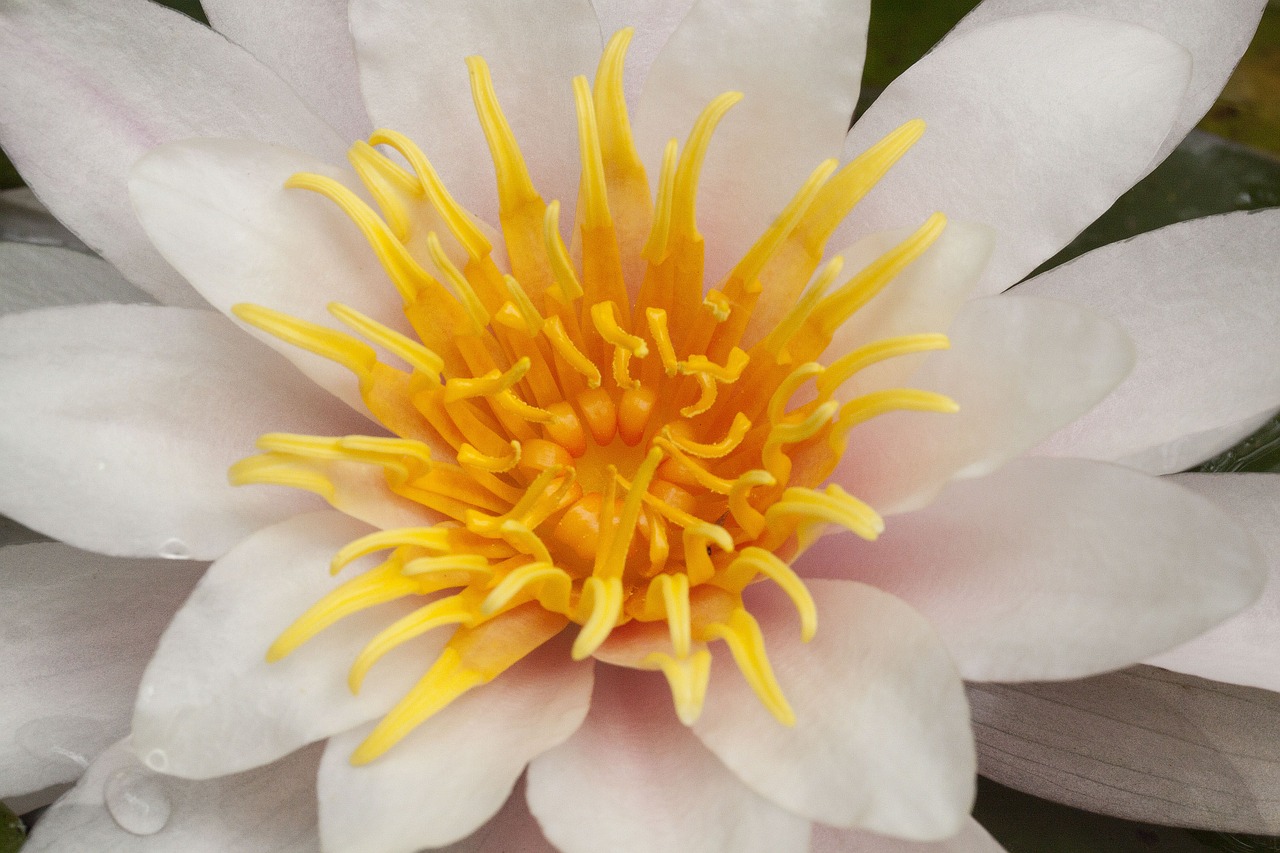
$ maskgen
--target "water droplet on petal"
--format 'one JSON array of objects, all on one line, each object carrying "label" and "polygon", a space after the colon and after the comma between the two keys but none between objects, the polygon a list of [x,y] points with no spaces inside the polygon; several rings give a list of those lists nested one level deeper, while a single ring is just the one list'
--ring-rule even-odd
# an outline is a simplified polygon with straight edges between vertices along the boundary
[{"label": "water droplet on petal", "polygon": [[158,772],[165,772],[168,767],[168,758],[166,753],[162,750],[157,748],[152,750],[145,756],[144,761],[147,766]]},{"label": "water droplet on petal", "polygon": [[189,559],[191,555],[190,550],[186,543],[177,538],[170,538],[161,545],[158,552],[159,556],[166,559],[182,560]]},{"label": "water droplet on petal", "polygon": [[104,793],[107,810],[118,825],[129,833],[140,836],[153,835],[165,827],[171,814],[171,803],[160,778],[135,768],[127,768],[115,772],[106,782]]}]

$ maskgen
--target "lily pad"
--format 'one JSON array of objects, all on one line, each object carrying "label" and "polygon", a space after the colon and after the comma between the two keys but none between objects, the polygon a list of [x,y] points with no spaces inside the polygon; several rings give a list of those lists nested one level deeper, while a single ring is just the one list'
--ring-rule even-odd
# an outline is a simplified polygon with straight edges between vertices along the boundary
[{"label": "lily pad", "polygon": [[20,818],[16,815],[2,803],[0,803],[0,853],[17,853],[23,845],[26,837],[25,828]]}]

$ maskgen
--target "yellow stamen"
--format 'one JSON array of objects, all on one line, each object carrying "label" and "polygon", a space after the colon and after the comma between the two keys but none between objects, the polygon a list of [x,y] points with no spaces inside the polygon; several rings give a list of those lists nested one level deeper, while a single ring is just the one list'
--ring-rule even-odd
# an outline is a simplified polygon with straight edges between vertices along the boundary
[{"label": "yellow stamen", "polygon": [[419,342],[381,324],[345,305],[335,302],[328,305],[329,312],[350,328],[374,343],[379,345],[401,358],[416,370],[433,377],[438,381],[441,373],[444,369],[444,361],[435,353]]},{"label": "yellow stamen", "polygon": [[643,664],[661,669],[669,684],[678,718],[685,726],[692,726],[699,719],[704,703],[710,675],[711,655],[707,649],[702,648],[685,658],[676,658],[661,652],[653,653],[646,658]]},{"label": "yellow stamen", "polygon": [[632,137],[622,83],[629,29],[610,38],[594,80],[572,80],[581,178],[572,229],[560,230],[560,200],[544,204],[501,106],[484,59],[468,58],[472,98],[494,165],[502,244],[498,251],[481,222],[455,200],[423,151],[395,130],[379,130],[348,155],[367,193],[322,175],[297,174],[286,185],[333,201],[364,237],[401,299],[412,335],[336,302],[328,310],[351,334],[258,306],[237,305],[235,316],[269,335],[343,365],[357,377],[362,398],[386,435],[326,437],[271,433],[228,473],[232,482],[287,485],[316,492],[339,507],[385,499],[409,526],[362,535],[332,556],[331,572],[368,565],[318,601],[279,636],[267,653],[275,661],[343,618],[393,600],[413,600],[348,663],[350,688],[357,691],[381,658],[430,630],[450,631],[443,651],[351,757],[357,765],[373,760],[459,696],[493,679],[563,631],[572,659],[613,655],[610,638],[640,627],[657,646],[629,665],[664,673],[680,721],[692,725],[703,709],[712,664],[708,644],[720,639],[763,705],[785,725],[796,720],[765,652],[765,638],[743,599],[747,585],[768,579],[793,601],[806,642],[817,630],[817,605],[790,563],[832,524],[873,541],[885,527],[875,510],[834,484],[825,485],[856,425],[886,412],[951,413],[957,404],[937,392],[898,388],[860,393],[855,376],[874,363],[946,349],[944,334],[899,335],[844,353],[825,353],[839,326],[927,250],[946,225],[940,214],[838,287],[842,259],[830,259],[817,275],[827,240],[850,207],[918,137],[923,125],[910,122],[843,169],[831,160],[818,166],[721,282],[704,281],[706,250],[696,217],[699,178],[719,122],[742,95],[726,92],[703,109],[682,148],[673,140],[664,148],[655,201]]},{"label": "yellow stamen", "polygon": [[764,649],[764,641],[758,623],[744,608],[737,608],[731,614],[728,622],[713,623],[706,628],[703,633],[706,640],[723,639],[733,655],[735,662],[760,700],[779,722],[787,726],[795,726],[796,717],[777,682]]},{"label": "yellow stamen", "polygon": [[431,163],[419,148],[405,136],[393,130],[379,129],[370,137],[370,145],[385,144],[402,154],[416,173],[426,194],[450,231],[471,257],[478,258],[488,255],[492,248],[488,239],[475,223],[474,219],[459,205],[447,191]]}]

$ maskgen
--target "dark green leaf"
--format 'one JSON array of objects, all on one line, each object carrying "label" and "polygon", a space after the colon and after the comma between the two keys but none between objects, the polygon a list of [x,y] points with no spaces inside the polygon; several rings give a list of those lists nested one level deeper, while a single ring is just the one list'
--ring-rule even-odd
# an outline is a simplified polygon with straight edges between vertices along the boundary
[{"label": "dark green leaf", "polygon": [[0,853],[17,853],[23,845],[26,837],[25,828],[20,818],[0,801]]}]

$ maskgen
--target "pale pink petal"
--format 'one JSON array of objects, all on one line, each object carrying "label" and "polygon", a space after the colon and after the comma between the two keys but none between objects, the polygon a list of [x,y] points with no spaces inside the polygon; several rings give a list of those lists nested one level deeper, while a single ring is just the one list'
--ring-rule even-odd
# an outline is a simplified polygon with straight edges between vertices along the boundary
[{"label": "pale pink petal", "polygon": [[928,504],[949,481],[984,476],[1038,443],[1045,436],[1092,408],[1125,377],[1134,362],[1132,345],[1117,324],[1068,303],[1020,296],[985,297],[964,304],[949,329],[951,349],[931,354],[922,367],[902,385],[944,394],[960,407],[957,413],[900,411],[882,415],[854,428],[833,479],[884,515],[908,512]]},{"label": "pale pink petal", "polygon": [[1280,516],[1280,474],[1183,474],[1170,478],[1175,482],[1207,498],[1245,528],[1257,541],[1265,554],[1270,568],[1270,576],[1261,598],[1238,615],[1191,641],[1147,660],[1151,664],[1213,680],[1280,691],[1280,541],[1276,521]]},{"label": "pale pink petal", "polygon": [[1144,173],[1175,119],[1190,72],[1190,57],[1184,49],[1153,32],[1137,26],[1065,14],[1035,14],[996,21],[944,43],[899,77],[858,121],[845,144],[846,157],[860,153],[903,122],[918,117],[929,124],[923,138],[857,208],[847,221],[846,238],[917,223],[933,212],[991,225],[999,234],[999,242],[979,292],[993,293],[1007,288],[1059,250],[1105,210]]},{"label": "pale pink petal", "polygon": [[202,0],[202,7],[213,28],[253,54],[291,86],[344,140],[353,141],[367,136],[371,129],[359,88],[357,67],[348,25],[348,0],[302,0],[262,2],[258,0]]},{"label": "pale pink petal", "polygon": [[1255,601],[1267,576],[1263,557],[1245,531],[1209,502],[1176,485],[1122,467],[1080,460],[1020,459],[984,478],[953,483],[934,504],[921,511],[889,519],[885,533],[873,544],[845,535],[823,539],[799,564],[808,574],[861,580],[896,594],[924,614],[938,629],[966,679],[1011,681],[1074,678],[1123,666],[1187,641]]},{"label": "pale pink petal", "polygon": [[1075,807],[1149,823],[1271,835],[1280,833],[1280,742],[1274,735],[1280,725],[1280,693],[1221,684],[1154,668],[1141,666],[1079,682],[1018,685],[972,685],[970,695],[981,773],[997,782]]},{"label": "pale pink petal", "polygon": [[818,608],[818,631],[811,643],[802,643],[794,605],[777,591],[752,597],[748,605],[763,629],[770,664],[797,718],[795,727],[783,726],[764,708],[723,647],[717,649],[704,713],[692,730],[745,783],[771,801],[818,823],[866,829],[919,840],[946,839],[958,831],[973,802],[975,762],[963,685],[941,640],[924,618],[895,597],[864,584],[815,580],[808,585]]},{"label": "pale pink petal", "polygon": [[118,303],[144,303],[152,300],[127,281],[109,264],[97,257],[63,248],[0,242],[0,313],[11,313],[52,306],[103,302]]},{"label": "pale pink petal", "polygon": [[[288,178],[298,172],[318,173],[358,186],[355,176],[347,169],[337,169],[301,152],[247,141],[189,140],[159,148],[143,158],[131,173],[129,189],[141,223],[159,250],[215,308],[229,314],[232,306],[244,302],[261,305],[315,323],[343,329],[325,308],[332,301],[340,302],[400,331],[408,331],[399,295],[359,231],[335,204],[315,193],[283,187]],[[356,377],[346,368],[252,328],[250,332],[296,364],[309,377],[362,412]]]},{"label": "pale pink petal", "polygon": [[163,629],[205,568],[203,564],[111,558],[79,551],[58,543],[13,546],[0,550],[0,609],[4,614],[0,635],[6,653],[0,659],[0,683],[4,683],[6,699],[0,708],[0,796],[34,792],[59,782],[75,781],[96,755],[129,732],[129,711],[141,674]]},{"label": "pale pink petal", "polygon": [[24,849],[28,853],[286,853],[318,853],[314,778],[319,756],[318,748],[301,751],[265,768],[206,781],[183,780],[154,773],[139,762],[125,740],[97,759],[74,789],[42,815]]},{"label": "pale pink petal", "polygon": [[144,0],[51,0],[35,3],[7,4],[0,19],[0,142],[37,195],[64,223],[123,272],[127,278],[163,302],[197,307],[202,302],[151,246],[133,218],[124,186],[130,166],[147,150],[166,142],[193,136],[252,138],[303,148],[330,157],[340,156],[344,147],[331,129],[306,107],[291,88],[250,55],[203,26],[171,10]]},{"label": "pale pink petal", "polygon": [[727,849],[740,853],[799,853],[808,849],[809,823],[750,791],[676,719],[667,685],[660,675],[602,665],[597,667],[595,692],[586,722],[564,743],[530,762],[528,774],[528,803],[548,839],[563,853],[650,853],[696,853]]},{"label": "pale pink petal", "polygon": [[624,72],[624,85],[628,105],[634,107],[654,59],[696,0],[592,0],[599,22],[601,33],[605,40],[624,27],[632,27],[636,31],[629,47]]},{"label": "pale pink petal", "polygon": [[501,0],[449,0],[424,4],[416,0],[351,0],[351,23],[365,100],[375,125],[394,129],[409,136],[429,157],[457,200],[491,224],[497,224],[497,198],[488,147],[474,111],[465,57],[480,54],[489,65],[499,101],[528,164],[533,183],[546,200],[560,199],[570,210],[576,198],[579,169],[576,125],[571,80],[576,74],[593,77],[601,45],[598,23],[588,0],[537,0],[516,4]]},{"label": "pale pink petal", "polygon": [[1193,58],[1191,79],[1176,119],[1161,149],[1152,162],[1152,168],[1168,155],[1211,107],[1254,35],[1267,0],[1238,0],[1228,3],[1204,3],[1191,0],[986,0],[952,30],[948,39],[999,18],[1036,12],[1063,11],[1128,22],[1150,28],[1188,49]]},{"label": "pale pink petal", "polygon": [[1004,853],[1004,848],[995,841],[985,829],[972,818],[968,818],[959,833],[943,841],[929,842],[909,841],[852,829],[840,829],[819,824],[814,824],[810,853]]},{"label": "pale pink petal", "polygon": [[465,839],[440,849],[440,853],[518,853],[557,853],[543,835],[526,802],[526,785],[522,776],[503,807],[486,823]]},{"label": "pale pink petal", "polygon": [[361,724],[385,712],[415,684],[444,643],[437,633],[421,636],[387,655],[370,673],[360,693],[353,697],[347,685],[347,667],[373,635],[413,608],[411,599],[380,605],[339,621],[278,662],[268,663],[265,655],[273,640],[325,594],[377,561],[373,556],[331,578],[328,563],[338,549],[371,529],[334,511],[298,517],[258,532],[213,565],[162,637],[155,655],[143,677],[133,720],[134,747],[152,768],[186,778],[209,778],[266,764],[304,745]]},{"label": "pale pink petal", "polygon": [[1280,313],[1280,289],[1275,286],[1275,251],[1280,242],[1280,210],[1234,213],[1178,224],[1094,251],[1021,286],[1019,291],[1079,302],[1120,323],[1138,345],[1138,363],[1132,375],[1099,407],[1040,446],[1037,452],[1113,460],[1157,474],[1183,470],[1238,442],[1280,405],[1280,337],[1275,332],[1275,319]]},{"label": "pale pink petal", "polygon": [[698,194],[698,226],[707,236],[707,283],[715,283],[747,250],[822,160],[838,156],[858,95],[870,8],[870,0],[816,0],[802,4],[781,4],[758,0],[704,0],[694,5],[656,57],[645,81],[635,120],[637,147],[651,176],[658,176],[665,143],[672,137],[684,142],[699,113],[716,97],[729,90],[745,95],[719,125],[702,170]]},{"label": "pale pink petal", "polygon": [[0,423],[6,453],[0,457],[0,511],[30,527],[82,548],[125,556],[217,557],[248,533],[264,525],[320,506],[316,499],[295,490],[273,487],[234,488],[227,483],[228,466],[253,452],[257,436],[270,430],[340,434],[359,431],[360,418],[297,376],[291,365],[246,337],[217,313],[169,307],[95,305],[48,309],[0,318],[0,391],[10,415]]},{"label": "pale pink petal", "polygon": [[[592,697],[592,664],[572,661],[567,642],[552,640],[486,685],[465,694],[417,728],[385,754],[366,766],[352,767],[349,756],[370,733],[371,725],[330,738],[319,773],[321,835],[327,849],[352,851],[366,845],[383,853],[408,853],[452,843],[472,833],[502,807],[529,760],[564,741],[582,724]],[[380,815],[371,823],[370,814]]]}]

